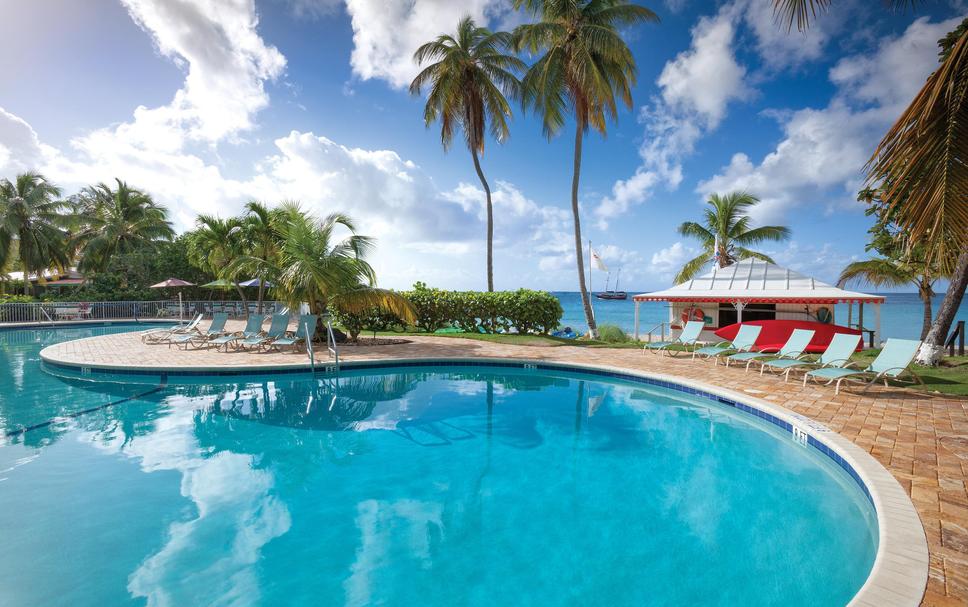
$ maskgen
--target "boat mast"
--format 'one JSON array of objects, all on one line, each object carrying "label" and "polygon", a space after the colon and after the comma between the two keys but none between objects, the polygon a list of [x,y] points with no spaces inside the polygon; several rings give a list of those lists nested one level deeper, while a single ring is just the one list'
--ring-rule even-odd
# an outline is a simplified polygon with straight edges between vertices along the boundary
[{"label": "boat mast", "polygon": [[619,291],[619,285],[621,268],[620,266],[617,271],[616,284],[615,282],[614,289],[615,291]]}]

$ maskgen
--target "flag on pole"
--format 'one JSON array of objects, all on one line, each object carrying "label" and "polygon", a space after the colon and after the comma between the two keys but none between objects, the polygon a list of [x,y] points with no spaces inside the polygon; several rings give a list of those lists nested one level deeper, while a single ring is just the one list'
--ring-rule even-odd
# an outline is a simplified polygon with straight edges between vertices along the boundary
[{"label": "flag on pole", "polygon": [[607,267],[602,260],[600,256],[594,249],[590,249],[590,254],[596,268],[601,271],[608,271]]}]

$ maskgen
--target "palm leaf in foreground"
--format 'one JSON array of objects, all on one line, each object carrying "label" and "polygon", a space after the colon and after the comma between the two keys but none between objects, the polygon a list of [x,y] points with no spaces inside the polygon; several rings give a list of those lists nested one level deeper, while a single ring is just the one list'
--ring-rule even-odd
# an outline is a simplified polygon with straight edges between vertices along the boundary
[{"label": "palm leaf in foreground", "polygon": [[928,261],[936,261],[944,274],[950,275],[950,285],[917,360],[924,364],[937,364],[943,355],[943,346],[968,284],[968,250],[965,246],[968,228],[968,123],[965,119],[968,108],[968,32],[963,31],[951,47],[943,49],[943,61],[877,147],[867,167],[868,184],[882,184],[885,199],[895,220],[904,232],[908,247],[924,246]]}]

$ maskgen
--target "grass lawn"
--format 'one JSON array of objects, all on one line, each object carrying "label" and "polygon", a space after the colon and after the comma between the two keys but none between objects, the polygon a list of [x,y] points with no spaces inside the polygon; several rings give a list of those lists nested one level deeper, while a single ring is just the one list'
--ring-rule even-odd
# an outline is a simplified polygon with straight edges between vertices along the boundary
[{"label": "grass lawn", "polygon": [[[600,341],[577,339],[568,339],[548,336],[509,334],[454,333],[444,334],[430,334],[423,332],[380,332],[376,335],[389,336],[428,336],[477,340],[503,344],[548,347],[569,346],[599,348],[641,348],[641,344],[631,341],[624,343],[608,343]],[[943,364],[938,367],[913,366],[914,372],[920,376],[926,385],[922,386],[897,383],[893,385],[906,386],[918,391],[963,396],[968,396],[968,356],[945,357]],[[880,352],[879,348],[856,353],[852,358],[860,363],[867,364]],[[679,346],[672,346],[677,350],[686,349]]]},{"label": "grass lawn", "polygon": [[[950,357],[946,356],[941,365],[937,367],[927,367],[915,364],[912,369],[924,382],[924,386],[913,385],[912,388],[918,391],[936,392],[954,395],[968,396],[968,356],[958,356]],[[871,349],[855,354],[851,359],[867,364],[881,351],[879,349]]]},{"label": "grass lawn", "polygon": [[[571,346],[584,347],[633,348],[639,348],[642,346],[633,341],[622,343],[607,343],[602,341],[578,339],[571,339],[555,337],[548,335],[507,334],[459,333],[444,333],[408,332],[377,332],[376,335],[389,337],[398,336],[427,336],[466,339],[504,344],[545,347]],[[373,332],[363,332],[361,336],[373,335]]]}]

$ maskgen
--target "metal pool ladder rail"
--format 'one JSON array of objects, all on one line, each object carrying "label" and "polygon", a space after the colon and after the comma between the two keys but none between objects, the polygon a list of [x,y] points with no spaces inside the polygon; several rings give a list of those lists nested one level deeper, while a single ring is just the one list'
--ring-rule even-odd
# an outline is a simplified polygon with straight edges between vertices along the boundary
[{"label": "metal pool ladder rail", "polygon": [[339,375],[340,367],[338,348],[332,326],[331,321],[327,321],[327,346],[329,354],[335,359],[335,370],[337,375]]},{"label": "metal pool ladder rail", "polygon": [[310,361],[312,374],[315,378],[315,363],[311,335],[308,325],[305,323],[301,323],[304,329],[306,349]]}]

